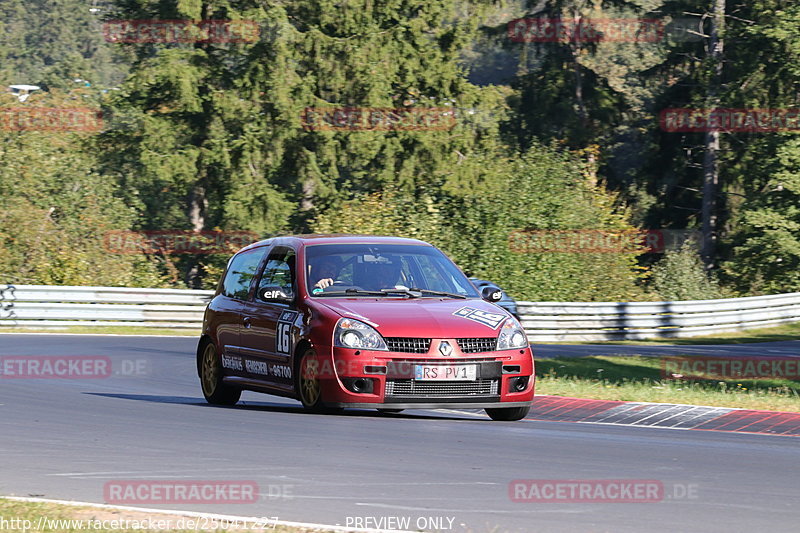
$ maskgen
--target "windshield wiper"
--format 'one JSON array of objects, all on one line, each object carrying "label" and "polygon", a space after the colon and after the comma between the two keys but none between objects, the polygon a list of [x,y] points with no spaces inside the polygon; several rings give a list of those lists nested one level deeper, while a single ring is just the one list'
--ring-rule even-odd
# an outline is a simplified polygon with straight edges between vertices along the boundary
[{"label": "windshield wiper", "polygon": [[386,294],[381,292],[375,291],[371,291],[360,289],[349,288],[343,291],[342,290],[336,291],[327,291],[316,294],[314,296],[329,296],[366,295],[383,296]]},{"label": "windshield wiper", "polygon": [[451,293],[443,291],[439,291],[429,290],[417,288],[411,288],[410,291],[415,291],[415,292],[428,295],[443,296],[462,299],[466,299],[467,297],[466,295],[454,293]]},{"label": "windshield wiper", "polygon": [[429,290],[416,288],[387,288],[376,291],[361,289],[349,288],[343,291],[333,291],[316,294],[315,296],[337,296],[358,295],[381,296],[385,296],[398,294],[405,295],[411,298],[418,298],[424,295],[442,296],[454,298],[465,299],[468,297],[464,295],[446,292]]},{"label": "windshield wiper", "polygon": [[401,288],[392,288],[390,289],[381,289],[381,292],[385,294],[393,294],[397,293],[404,294],[410,297],[417,298],[422,296],[421,292],[415,289]]}]

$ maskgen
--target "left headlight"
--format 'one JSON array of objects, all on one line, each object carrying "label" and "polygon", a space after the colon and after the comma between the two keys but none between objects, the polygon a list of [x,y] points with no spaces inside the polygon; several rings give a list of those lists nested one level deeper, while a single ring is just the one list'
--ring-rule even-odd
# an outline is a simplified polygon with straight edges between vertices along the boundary
[{"label": "left headlight", "polygon": [[504,350],[522,348],[526,348],[529,344],[526,334],[517,320],[513,318],[509,318],[502,325],[497,341],[497,350]]},{"label": "left headlight", "polygon": [[342,318],[337,323],[334,334],[334,346],[347,348],[377,350],[386,350],[388,349],[382,336],[374,328],[367,324],[357,320],[349,318]]}]

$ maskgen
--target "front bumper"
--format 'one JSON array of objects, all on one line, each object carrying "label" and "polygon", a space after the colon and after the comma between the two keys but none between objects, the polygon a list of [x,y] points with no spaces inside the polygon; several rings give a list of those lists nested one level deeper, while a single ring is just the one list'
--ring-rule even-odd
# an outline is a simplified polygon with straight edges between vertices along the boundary
[{"label": "front bumper", "polygon": [[376,409],[440,409],[461,408],[465,409],[506,408],[527,407],[531,405],[531,401],[523,401],[519,402],[506,402],[490,404],[483,402],[469,403],[471,402],[458,403],[448,402],[414,403],[359,403],[345,402],[335,403],[325,402],[325,405],[331,407],[353,408]]},{"label": "front bumper", "polygon": [[[530,349],[518,349],[452,357],[434,357],[382,351],[372,351],[316,346],[321,368],[329,370],[320,373],[323,400],[326,405],[338,407],[387,408],[491,408],[528,406],[533,399],[535,386],[534,365]],[[476,379],[468,381],[428,381],[415,379],[415,369],[418,364],[433,365],[476,365]],[[369,380],[368,392],[353,392],[353,380]],[[526,382],[521,391],[515,388],[518,379]]]}]

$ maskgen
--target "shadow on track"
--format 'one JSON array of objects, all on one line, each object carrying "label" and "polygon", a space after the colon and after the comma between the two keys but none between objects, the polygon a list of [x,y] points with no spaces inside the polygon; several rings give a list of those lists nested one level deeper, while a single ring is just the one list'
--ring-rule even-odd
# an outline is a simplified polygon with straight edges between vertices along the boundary
[{"label": "shadow on track", "polygon": [[[263,402],[241,401],[236,406],[221,406],[211,405],[201,398],[192,397],[157,395],[110,393],[85,392],[81,394],[102,397],[158,403],[199,406],[216,409],[231,410],[258,411],[295,414],[302,415],[320,416],[320,413],[313,413],[306,411],[300,406]],[[475,421],[475,418],[463,418],[443,415],[439,416],[402,413],[382,413],[371,410],[350,409],[338,412],[323,414],[322,416],[385,418],[433,420]]]}]

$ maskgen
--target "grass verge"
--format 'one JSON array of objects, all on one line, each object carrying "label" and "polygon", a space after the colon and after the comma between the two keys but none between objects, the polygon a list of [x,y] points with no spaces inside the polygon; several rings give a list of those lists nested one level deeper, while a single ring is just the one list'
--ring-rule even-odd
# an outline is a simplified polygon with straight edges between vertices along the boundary
[{"label": "grass verge", "polygon": [[589,356],[591,357],[536,359],[537,394],[575,397],[593,399],[687,404],[794,412],[800,412],[800,381],[776,378],[748,380],[702,380],[668,379],[661,376],[661,358],[636,356],[624,357]]},{"label": "grass verge", "polygon": [[637,341],[615,341],[571,342],[544,342],[536,344],[560,344],[641,345],[718,345],[800,340],[800,323],[792,323],[771,328],[757,329],[739,332],[721,333],[713,335],[687,338],[668,338]]},{"label": "grass verge", "polygon": [[271,520],[265,519],[259,525],[266,524],[267,527],[246,528],[243,523],[237,527],[213,527],[217,525],[225,525],[221,522],[215,523],[210,519],[172,514],[152,513],[106,508],[67,505],[41,502],[23,502],[0,497],[0,531],[5,532],[19,531],[49,533],[66,533],[96,531],[128,533],[209,531],[226,532],[318,533],[331,530],[277,525]]},{"label": "grass verge", "polygon": [[[655,339],[643,341],[605,341],[583,342],[543,342],[535,344],[586,344],[641,345],[715,345],[800,340],[800,323],[794,323],[771,328],[719,334],[711,336],[696,337],[679,339],[675,338]],[[63,327],[35,328],[0,328],[0,333],[78,333],[136,335],[163,335],[186,336],[199,336],[201,328],[184,330],[185,329],[152,328],[129,326],[67,326]]]}]

